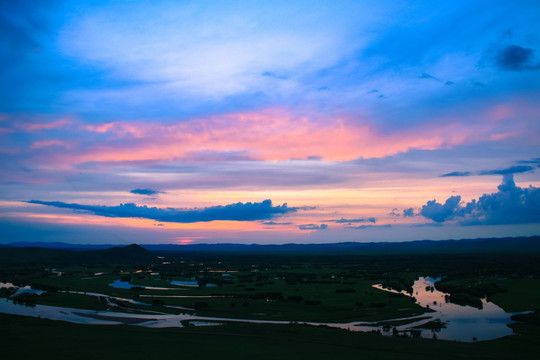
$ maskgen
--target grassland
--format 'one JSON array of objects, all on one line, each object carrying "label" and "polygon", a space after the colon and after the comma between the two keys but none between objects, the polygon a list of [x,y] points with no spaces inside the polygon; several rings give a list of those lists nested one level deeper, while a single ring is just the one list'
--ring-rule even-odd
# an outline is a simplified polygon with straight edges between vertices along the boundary
[{"label": "grassland", "polygon": [[[413,280],[420,276],[442,277],[441,288],[463,294],[462,299],[475,300],[485,296],[509,312],[532,311],[516,317],[519,322],[511,325],[517,335],[479,343],[463,343],[419,338],[385,337],[378,334],[360,333],[321,327],[235,323],[226,323],[222,326],[156,329],[133,326],[109,326],[83,325],[6,315],[0,315],[2,349],[7,358],[35,358],[40,354],[54,354],[57,359],[76,357],[82,359],[130,359],[168,357],[281,359],[298,358],[326,359],[337,356],[347,359],[363,356],[372,359],[472,358],[479,359],[535,358],[540,349],[540,256],[536,254],[497,254],[351,255],[307,256],[296,254],[265,255],[203,254],[168,253],[165,258],[151,263],[65,264],[11,264],[0,269],[0,280],[47,290],[45,294],[35,297],[36,303],[92,310],[128,311],[191,312],[201,316],[273,320],[327,322],[376,321],[421,314],[427,311],[403,295],[388,293],[372,288],[373,284],[380,283],[398,290],[409,290]],[[150,305],[138,305],[112,299],[118,306],[111,306],[104,298],[90,293],[145,302]],[[118,279],[130,282],[136,289],[115,289],[108,285]],[[170,281],[199,281],[200,287],[174,287]],[[172,290],[141,289],[143,286],[176,288]],[[193,310],[178,310],[163,305],[183,306]]]}]

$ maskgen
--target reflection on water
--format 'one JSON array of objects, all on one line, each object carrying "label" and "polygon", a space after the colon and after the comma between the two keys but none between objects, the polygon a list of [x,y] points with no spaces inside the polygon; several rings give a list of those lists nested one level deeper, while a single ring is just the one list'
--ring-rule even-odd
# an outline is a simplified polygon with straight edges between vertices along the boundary
[{"label": "reflection on water", "polygon": [[198,287],[199,285],[197,281],[171,281],[170,283],[173,285],[183,286],[194,287]]},{"label": "reflection on water", "polygon": [[[435,284],[438,279],[422,277],[414,282],[412,294],[384,288],[380,285],[372,285],[377,289],[414,297],[418,304],[434,311],[417,316],[387,320],[378,322],[368,322],[356,321],[348,323],[332,323],[302,322],[302,324],[339,328],[354,331],[370,332],[375,331],[385,335],[409,334],[430,338],[435,336],[440,339],[463,341],[486,340],[497,338],[512,334],[512,329],[506,325],[512,323],[511,315],[493,303],[482,300],[482,309],[466,306],[462,306],[446,302],[446,294],[436,290]],[[148,311],[147,315],[118,312],[84,310],[42,305],[31,307],[14,304],[9,298],[4,301],[0,301],[0,312],[12,314],[45,318],[55,320],[61,320],[84,324],[124,324],[158,328],[165,327],[183,327],[186,322],[192,325],[218,325],[222,322],[234,322],[280,324],[290,324],[290,321],[278,321],[228,318],[202,317],[190,314],[173,315]],[[110,297],[104,294],[84,293],[90,296],[99,296]],[[434,322],[443,325],[435,329],[431,329]],[[150,305],[128,299],[120,299],[139,304]],[[181,297],[181,296],[170,295],[170,297]],[[119,284],[119,280],[113,283]],[[156,288],[162,290],[167,288]],[[157,295],[146,295],[152,297]]]},{"label": "reflection on water", "polygon": [[[153,286],[136,285],[132,284],[127,281],[116,280],[108,285],[115,288],[125,289],[129,289],[136,288],[148,290],[177,290],[180,288],[151,287]],[[170,283],[173,285],[185,287],[199,287],[199,283],[196,281],[171,281]],[[212,283],[208,283],[204,286],[210,287],[214,287],[217,285]]]},{"label": "reflection on water", "polygon": [[42,290],[33,289],[28,286],[26,286],[24,287],[18,288],[16,292],[12,295],[11,294],[10,298],[13,298],[18,296],[22,294],[31,294],[40,295],[46,292]]},{"label": "reflection on water", "polygon": [[203,321],[191,321],[188,323],[194,326],[213,326],[222,325],[222,323],[215,322]]},{"label": "reflection on water", "polygon": [[[173,285],[191,287],[199,287],[199,282],[197,281],[171,281],[170,283]],[[206,283],[205,286],[208,287],[214,287],[218,285],[211,283],[210,283]]]},{"label": "reflection on water", "polygon": [[31,294],[40,295],[44,293],[45,293],[45,291],[31,288],[32,287],[28,286],[19,287],[11,283],[4,283],[0,282],[0,290],[1,288],[8,289],[13,289],[17,290],[14,293],[10,295],[10,299],[18,296],[22,294]]},{"label": "reflection on water", "polygon": [[[439,321],[445,326],[437,330],[417,329],[421,331],[420,336],[427,337],[435,336],[440,339],[455,340],[461,341],[488,340],[510,335],[513,333],[511,328],[507,325],[513,322],[510,317],[514,314],[508,313],[495,304],[482,299],[482,308],[480,309],[474,307],[457,305],[446,301],[447,294],[437,290],[435,284],[440,278],[421,277],[413,283],[412,295],[403,291],[399,293],[414,297],[417,303],[422,306],[435,311],[423,315],[429,318],[396,327],[398,331],[407,331],[434,321]],[[379,285],[374,285],[375,288],[386,291],[397,292],[391,289],[386,289]]]},{"label": "reflection on water", "polygon": [[109,284],[109,286],[116,288],[124,289],[128,289],[137,288],[149,290],[176,290],[173,288],[156,287],[148,286],[136,285],[130,284],[128,281],[116,280]]}]

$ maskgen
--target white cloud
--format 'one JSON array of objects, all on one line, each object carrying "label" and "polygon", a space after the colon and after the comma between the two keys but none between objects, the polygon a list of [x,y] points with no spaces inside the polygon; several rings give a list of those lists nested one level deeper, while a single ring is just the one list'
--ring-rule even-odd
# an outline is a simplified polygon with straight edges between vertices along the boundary
[{"label": "white cloud", "polygon": [[[127,7],[117,5],[87,13],[83,17],[75,19],[62,33],[60,45],[66,54],[78,57],[83,61],[99,65],[108,70],[113,77],[151,83],[164,83],[167,90],[183,94],[214,97],[223,97],[245,92],[291,90],[297,86],[296,78],[332,66],[362,45],[363,40],[359,38],[352,42],[351,35],[353,17],[342,9],[333,9],[331,16],[325,16],[327,6],[312,6],[312,3],[294,6],[270,4],[236,4],[228,2],[205,7],[174,3],[148,8],[137,7],[130,3]],[[261,75],[267,71],[287,74],[287,79],[270,79]],[[367,23],[368,15],[353,20]]]}]

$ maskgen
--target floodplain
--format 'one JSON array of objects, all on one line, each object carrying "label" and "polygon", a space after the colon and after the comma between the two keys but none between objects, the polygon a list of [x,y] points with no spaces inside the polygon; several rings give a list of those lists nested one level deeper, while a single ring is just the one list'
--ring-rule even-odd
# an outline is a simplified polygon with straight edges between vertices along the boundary
[{"label": "floodplain", "polygon": [[[533,358],[539,349],[540,257],[538,252],[494,253],[456,252],[407,253],[325,252],[248,253],[174,250],[153,252],[149,259],[122,261],[122,256],[103,262],[87,259],[87,263],[73,262],[53,256],[39,261],[4,260],[0,276],[1,316],[3,349],[13,356],[29,358],[39,353],[57,352],[58,358],[67,358],[70,351],[81,351],[91,340],[103,345],[83,350],[81,358],[103,356],[106,347],[110,358],[142,358],[151,354],[174,354],[180,346],[183,352],[201,358],[239,358],[253,356],[260,358],[289,358],[304,356],[327,359],[333,351],[346,358],[368,355],[372,358],[431,358],[436,351],[441,359],[457,356],[468,358],[508,358],[510,352],[522,358]],[[498,332],[471,322],[471,316],[449,317],[440,312],[443,307],[471,314],[491,313],[480,323],[497,324]],[[84,318],[83,322],[64,317],[61,322],[36,310],[44,308]],[[471,331],[460,338],[450,338],[447,331],[463,320]],[[60,347],[55,342],[79,334],[79,338]],[[25,313],[24,309],[33,309],[33,317],[14,316]],[[40,340],[24,347],[23,338]],[[115,342],[103,338],[105,334],[119,340]],[[22,310],[9,312],[8,305]],[[7,344],[20,344],[13,351]]]}]

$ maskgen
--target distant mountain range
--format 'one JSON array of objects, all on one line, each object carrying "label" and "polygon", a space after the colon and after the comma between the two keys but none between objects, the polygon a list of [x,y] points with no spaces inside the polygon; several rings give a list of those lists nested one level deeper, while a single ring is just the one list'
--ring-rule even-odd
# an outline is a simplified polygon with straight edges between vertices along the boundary
[{"label": "distant mountain range", "polygon": [[0,264],[38,263],[43,264],[112,264],[116,263],[120,264],[131,263],[150,263],[157,259],[156,255],[141,246],[134,244],[123,247],[113,247],[105,249],[92,250],[76,248],[67,249],[38,247],[45,242],[28,247],[23,247],[5,246],[0,248]]},{"label": "distant mountain range", "polygon": [[245,253],[278,254],[282,253],[323,254],[357,254],[419,254],[452,253],[493,253],[498,252],[519,253],[540,252],[540,235],[531,237],[497,238],[434,241],[428,240],[401,242],[377,242],[365,243],[351,242],[316,244],[285,244],[281,245],[209,244],[179,245],[141,245],[154,253],[175,251],[188,253],[215,252],[236,253],[240,254]]},{"label": "distant mountain range", "polygon": [[540,235],[530,237],[492,238],[432,241],[428,240],[401,242],[378,242],[364,243],[352,242],[317,244],[294,244],[272,245],[246,244],[200,244],[186,245],[164,244],[147,244],[118,247],[114,245],[69,244],[60,242],[16,242],[6,245],[0,246],[0,258],[5,249],[36,248],[41,248],[46,250],[75,251],[82,260],[91,260],[96,257],[113,260],[120,256],[132,260],[155,257],[155,254],[175,252],[193,253],[212,252],[247,254],[251,253],[264,254],[284,254],[289,253],[316,254],[418,254],[445,253],[495,253],[499,252],[520,253],[540,252]]}]

